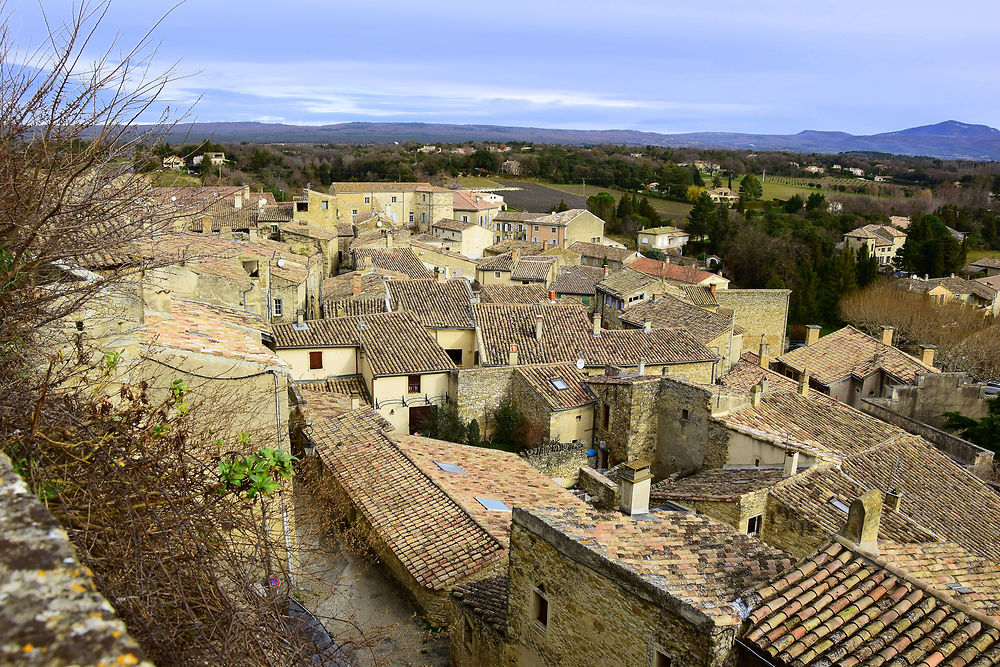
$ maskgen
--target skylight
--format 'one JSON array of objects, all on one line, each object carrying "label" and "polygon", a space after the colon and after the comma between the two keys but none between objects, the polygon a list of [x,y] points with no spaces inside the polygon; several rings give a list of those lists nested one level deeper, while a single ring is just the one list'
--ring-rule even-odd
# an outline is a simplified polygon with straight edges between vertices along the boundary
[{"label": "skylight", "polygon": [[830,498],[827,503],[840,511],[844,513],[849,513],[849,506],[844,503],[836,498]]},{"label": "skylight", "polygon": [[958,593],[963,594],[974,593],[973,589],[967,587],[956,581],[951,581],[947,582],[944,582],[947,587],[954,591]]},{"label": "skylight", "polygon": [[485,508],[492,511],[511,512],[511,508],[502,501],[488,498],[478,497],[474,498]]},{"label": "skylight", "polygon": [[467,471],[459,465],[443,462],[437,461],[433,461],[441,470],[452,473],[465,474]]},{"label": "skylight", "polygon": [[560,391],[569,389],[568,383],[560,377],[550,378],[549,382],[555,389]]}]

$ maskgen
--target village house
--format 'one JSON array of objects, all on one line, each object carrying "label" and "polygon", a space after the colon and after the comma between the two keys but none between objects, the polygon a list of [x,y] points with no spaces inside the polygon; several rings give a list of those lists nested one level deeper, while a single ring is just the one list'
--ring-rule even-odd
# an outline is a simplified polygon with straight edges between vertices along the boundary
[{"label": "village house", "polygon": [[179,171],[185,167],[185,162],[183,158],[175,155],[171,155],[164,158],[162,163],[163,168],[175,171]]},{"label": "village house", "polygon": [[819,338],[819,326],[812,325],[807,328],[806,345],[776,358],[771,365],[778,372],[790,378],[797,378],[803,373],[809,374],[811,386],[827,395],[860,408],[863,399],[885,397],[893,385],[914,384],[917,374],[940,372],[933,366],[935,347],[930,345],[921,346],[921,359],[912,357],[892,345],[893,327],[884,327],[881,341],[849,326]]},{"label": "village house", "polygon": [[983,257],[968,264],[965,268],[966,272],[973,275],[983,273],[988,277],[1000,275],[1000,258],[992,257]]},{"label": "village house", "polygon": [[729,206],[734,205],[739,199],[739,195],[727,187],[708,188],[707,192],[713,203],[719,204],[720,203]]},{"label": "village house", "polygon": [[563,212],[554,212],[531,221],[526,230],[526,237],[533,242],[543,243],[547,246],[570,246],[574,243],[580,241],[601,244],[604,240],[604,221],[585,209],[571,209]]},{"label": "village house", "polygon": [[516,249],[522,255],[538,255],[547,250],[544,244],[511,238],[507,238],[496,242],[484,250],[484,257],[496,256],[508,253]]},{"label": "village house", "polygon": [[572,363],[552,364],[535,364],[518,366],[512,376],[511,398],[525,422],[522,428],[526,441],[536,443],[554,442],[559,443],[577,442],[587,446],[592,442],[595,398],[583,382],[585,375]]},{"label": "village house", "polygon": [[477,364],[477,353],[474,321],[471,306],[473,296],[468,281],[461,279],[454,279],[444,282],[433,280],[393,280],[384,283],[391,311],[409,311],[415,314],[422,325],[451,359],[457,367],[469,367]]},{"label": "village house", "polygon": [[483,303],[508,304],[526,304],[543,303],[549,301],[547,292],[539,285],[526,285],[495,284],[481,286],[478,299]]},{"label": "village house", "polygon": [[637,252],[623,247],[606,245],[599,242],[577,241],[569,244],[568,248],[581,256],[580,264],[588,266],[601,267],[607,265],[612,272],[617,272],[640,258]]},{"label": "village house", "polygon": [[352,260],[355,270],[364,270],[369,267],[404,275],[414,279],[423,279],[432,277],[423,263],[417,256],[411,247],[395,247],[392,241],[392,236],[388,235],[389,246],[384,248],[356,247],[351,250]]},{"label": "village house", "polygon": [[337,230],[323,227],[319,227],[300,222],[291,222],[278,225],[278,240],[288,245],[293,253],[306,256],[311,256],[318,253],[322,256],[323,266],[323,272],[325,276],[334,275],[338,273],[343,256],[340,246],[340,237]]},{"label": "village house", "polygon": [[648,248],[658,249],[666,253],[672,250],[679,254],[689,239],[689,234],[675,227],[665,226],[644,229],[639,231],[636,236],[636,247],[641,251]]},{"label": "village house", "polygon": [[880,268],[892,268],[897,255],[902,248],[906,240],[906,233],[888,225],[870,224],[848,232],[844,236],[846,247],[855,252],[864,247],[870,255],[874,256]]},{"label": "village house", "polygon": [[504,209],[504,203],[492,201],[476,192],[459,190],[454,192],[453,203],[454,219],[466,222],[472,222],[492,232],[493,228],[493,221],[497,214]]},{"label": "village house", "polygon": [[437,239],[442,239],[444,246],[448,249],[474,259],[480,258],[484,255],[484,251],[494,243],[493,233],[491,229],[470,221],[442,219],[434,223],[431,228],[431,235]]},{"label": "village house", "polygon": [[[493,227],[494,233],[494,241],[498,244],[506,240],[521,241],[527,241],[534,222],[546,217],[545,213],[521,212],[505,210],[495,214]],[[536,240],[532,242],[544,249],[548,244]],[[508,252],[509,248],[502,252]]]},{"label": "village house", "polygon": [[352,520],[360,529],[382,565],[432,625],[446,625],[449,617],[448,593],[457,585],[506,571],[512,509],[517,506],[583,508],[584,504],[513,453],[387,432],[389,427],[374,411],[360,408],[334,418],[312,419],[304,435],[322,460],[332,496],[352,507]]},{"label": "village house", "polygon": [[512,175],[520,175],[521,171],[521,163],[516,160],[505,160],[500,167],[501,173]]},{"label": "village house", "polygon": [[729,280],[717,274],[704,271],[679,264],[661,261],[645,257],[641,257],[628,264],[628,267],[634,271],[659,278],[666,282],[673,284],[684,284],[710,287],[713,285],[719,290],[729,289]]},{"label": "village house", "polygon": [[447,279],[454,277],[472,279],[476,276],[477,266],[477,260],[472,259],[463,254],[429,243],[420,242],[414,239],[410,243],[410,248],[414,254],[424,265],[434,278]]},{"label": "village house", "polygon": [[565,266],[558,270],[555,278],[549,285],[549,290],[555,293],[556,298],[563,300],[569,300],[578,302],[589,307],[595,297],[597,283],[604,279],[604,273],[603,268],[579,265],[577,266]]},{"label": "village house", "polygon": [[353,222],[360,217],[366,218],[376,211],[384,214],[386,218],[394,223],[424,231],[429,230],[431,225],[441,219],[454,219],[453,191],[425,183],[338,182],[332,185],[331,190],[336,199],[335,215],[338,222]]},{"label": "village house", "polygon": [[192,157],[192,164],[195,166],[202,166],[207,158],[210,167],[218,167],[224,165],[226,160],[224,152],[207,152],[203,154]]},{"label": "village house", "polygon": [[998,300],[998,289],[992,286],[990,278],[975,280],[967,280],[953,275],[940,278],[922,278],[915,276],[901,280],[900,284],[908,290],[926,294],[940,304],[944,304],[955,301],[981,309],[994,316],[1000,313],[1000,300]]},{"label": "village house", "polygon": [[451,358],[420,323],[412,312],[404,311],[331,319],[313,320],[273,326],[276,353],[289,365],[294,380],[321,380],[354,376],[362,378],[375,410],[399,433],[414,433],[435,407],[452,400],[451,374],[457,368]]}]

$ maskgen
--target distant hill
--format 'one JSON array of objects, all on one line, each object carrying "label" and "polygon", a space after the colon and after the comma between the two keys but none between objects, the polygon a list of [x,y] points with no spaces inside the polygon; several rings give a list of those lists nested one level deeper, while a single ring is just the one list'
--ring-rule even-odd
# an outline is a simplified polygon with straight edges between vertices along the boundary
[{"label": "distant hill", "polygon": [[484,125],[432,124],[428,123],[356,122],[319,126],[304,126],[247,122],[198,123],[175,128],[168,138],[173,143],[211,138],[215,142],[346,144],[383,143],[410,141],[425,143],[461,143],[469,141],[522,141],[547,144],[593,145],[604,144],[764,150],[784,150],[802,153],[833,153],[859,151],[928,156],[946,159],[1000,160],[1000,130],[988,126],[946,121],[941,123],[874,135],[854,135],[842,132],[806,130],[792,135],[752,134],[724,132],[700,132],[673,135],[629,130],[573,130]]}]

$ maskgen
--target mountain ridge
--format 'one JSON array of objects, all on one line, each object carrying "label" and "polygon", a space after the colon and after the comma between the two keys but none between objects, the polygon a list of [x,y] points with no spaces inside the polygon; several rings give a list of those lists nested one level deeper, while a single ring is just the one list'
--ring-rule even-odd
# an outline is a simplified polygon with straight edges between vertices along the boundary
[{"label": "mountain ridge", "polygon": [[168,134],[168,140],[174,143],[196,141],[207,138],[216,142],[348,144],[383,143],[414,141],[425,143],[464,143],[470,141],[519,141],[547,144],[595,145],[608,144],[686,148],[716,148],[762,150],[783,150],[800,153],[836,153],[858,151],[981,161],[1000,161],[1000,130],[984,125],[948,120],[940,123],[869,135],[855,135],[845,132],[808,129],[789,135],[728,132],[700,132],[669,134],[625,129],[583,130],[467,124],[373,122],[362,121],[314,126],[306,126],[257,122],[226,122],[196,123],[175,127]]}]

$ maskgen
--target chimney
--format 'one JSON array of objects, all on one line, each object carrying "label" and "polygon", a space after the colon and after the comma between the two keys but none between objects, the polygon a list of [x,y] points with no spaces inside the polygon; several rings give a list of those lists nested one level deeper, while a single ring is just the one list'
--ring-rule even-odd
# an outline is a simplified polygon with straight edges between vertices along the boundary
[{"label": "chimney", "polygon": [[713,296],[716,294],[717,285],[715,283],[711,283],[708,287],[710,292]]},{"label": "chimney", "polygon": [[788,450],[785,454],[783,473],[783,478],[791,477],[797,473],[799,458],[799,452],[797,451]]},{"label": "chimney", "polygon": [[241,210],[243,206],[243,198],[241,193],[236,193],[234,201],[234,208],[237,210]]},{"label": "chimney", "polygon": [[872,489],[853,501],[850,506],[847,523],[841,533],[844,538],[853,543],[859,548],[873,554],[878,554],[877,542],[883,503],[882,493],[876,489]]},{"label": "chimney", "polygon": [[753,407],[757,407],[760,405],[763,392],[763,387],[759,384],[755,384],[751,389],[751,400]]},{"label": "chimney", "polygon": [[899,489],[895,487],[885,495],[885,503],[892,509],[899,512],[902,497],[902,493]]},{"label": "chimney", "polygon": [[302,309],[297,309],[297,324],[301,326],[302,325],[304,324],[304,310]]},{"label": "chimney", "polygon": [[890,326],[882,326],[882,332],[881,341],[884,345],[891,346],[893,342],[894,327]]},{"label": "chimney", "polygon": [[798,393],[803,396],[808,396],[810,377],[807,370],[803,370],[800,377],[800,381],[798,387]]},{"label": "chimney", "polygon": [[351,410],[354,411],[358,410],[360,407],[360,398],[358,394],[352,393],[351,396]]},{"label": "chimney", "polygon": [[759,365],[765,369],[769,368],[770,359],[769,350],[769,345],[764,342],[764,336],[762,333],[759,349]]},{"label": "chimney", "polygon": [[386,236],[386,249],[393,249],[393,237],[392,230],[386,229],[384,232]]},{"label": "chimney", "polygon": [[637,373],[639,376],[645,375],[646,367],[645,359],[640,359],[638,364]]},{"label": "chimney", "polygon": [[356,296],[360,294],[362,290],[362,284],[361,273],[355,272],[352,276],[352,295]]},{"label": "chimney", "polygon": [[516,343],[511,343],[509,348],[508,363],[509,366],[516,366],[518,361],[518,352]]},{"label": "chimney", "polygon": [[652,330],[651,322],[650,318],[646,317],[643,322],[643,331],[646,333],[650,333]]},{"label": "chimney", "polygon": [[548,292],[548,298],[551,303],[555,303],[556,301],[556,293],[553,289]]},{"label": "chimney", "polygon": [[516,263],[517,262],[519,257],[519,253],[517,248],[512,248],[510,252],[512,261]]},{"label": "chimney", "polygon": [[212,217],[209,215],[203,215],[201,219],[201,229],[202,233],[211,233],[212,227]]},{"label": "chimney", "polygon": [[928,366],[933,366],[935,356],[936,346],[929,344],[919,344],[920,352],[920,361]]},{"label": "chimney", "polygon": [[601,337],[601,330],[602,318],[599,311],[594,313],[593,322],[593,337]]},{"label": "chimney", "polygon": [[543,321],[543,317],[541,314],[537,314],[535,320],[535,336],[536,340],[540,341],[542,337]]},{"label": "chimney", "polygon": [[620,508],[623,513],[630,516],[649,513],[649,498],[651,482],[651,477],[648,463],[634,460],[623,464],[621,468],[621,495]]},{"label": "chimney", "polygon": [[609,267],[606,263],[603,266],[603,278],[606,279],[609,275]]},{"label": "chimney", "polygon": [[806,325],[806,332],[805,345],[811,345],[815,343],[819,340],[821,327],[818,325]]},{"label": "chimney", "polygon": [[444,268],[444,277],[446,281],[450,279],[451,275],[451,270],[450,266],[446,265]]}]

